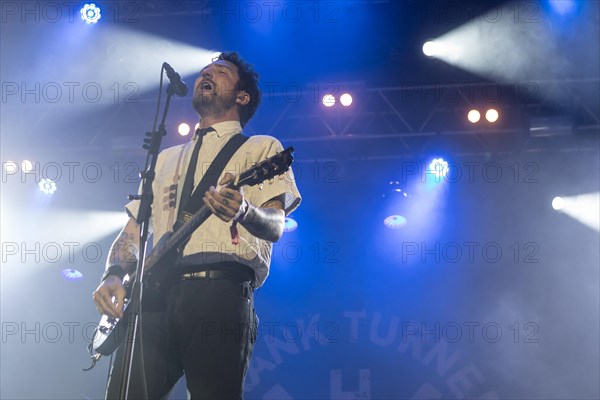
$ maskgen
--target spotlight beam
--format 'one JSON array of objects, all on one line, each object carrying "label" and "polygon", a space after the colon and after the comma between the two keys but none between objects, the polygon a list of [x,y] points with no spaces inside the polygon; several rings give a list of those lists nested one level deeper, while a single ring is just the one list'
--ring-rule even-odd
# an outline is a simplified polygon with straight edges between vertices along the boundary
[{"label": "spotlight beam", "polygon": [[600,193],[596,192],[569,197],[561,197],[562,200],[554,199],[553,202],[553,207],[560,212],[565,214],[598,232],[600,232]]},{"label": "spotlight beam", "polygon": [[[564,76],[581,76],[582,72],[597,74],[598,66],[598,49],[600,45],[595,17],[598,11],[597,2],[578,2],[579,11],[577,18],[566,22],[538,2],[526,3],[536,8],[527,10],[524,2],[514,1],[490,10],[453,30],[425,44],[423,49],[426,54],[473,73],[507,83],[535,80],[552,80]],[[577,32],[577,37],[571,32]]]}]

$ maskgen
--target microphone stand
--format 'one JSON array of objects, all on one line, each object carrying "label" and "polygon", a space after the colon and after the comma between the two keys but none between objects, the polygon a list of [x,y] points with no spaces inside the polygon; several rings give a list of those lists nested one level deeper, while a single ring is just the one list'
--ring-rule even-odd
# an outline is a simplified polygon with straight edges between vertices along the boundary
[{"label": "microphone stand", "polygon": [[[127,400],[132,368],[135,343],[141,321],[141,309],[143,289],[143,283],[145,256],[153,198],[152,184],[154,180],[156,163],[162,139],[166,134],[165,123],[170,104],[171,96],[176,93],[173,84],[169,83],[166,91],[167,97],[160,125],[157,131],[146,133],[147,138],[144,139],[144,147],[148,152],[144,169],[140,174],[142,180],[142,195],[129,195],[130,200],[140,200],[140,205],[136,221],[140,225],[139,254],[135,278],[132,289],[131,302],[133,321],[128,328],[125,340],[124,361],[121,376],[119,394],[120,399]],[[143,360],[143,349],[140,348],[140,358],[145,398],[147,398]]]}]

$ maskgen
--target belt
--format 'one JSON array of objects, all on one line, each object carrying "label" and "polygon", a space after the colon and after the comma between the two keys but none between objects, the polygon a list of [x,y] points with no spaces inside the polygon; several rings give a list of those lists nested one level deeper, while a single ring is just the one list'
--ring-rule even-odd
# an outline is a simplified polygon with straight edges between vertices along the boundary
[{"label": "belt", "polygon": [[248,267],[239,265],[240,267],[233,269],[223,269],[219,268],[213,269],[202,269],[204,270],[186,272],[179,275],[181,280],[210,279],[223,279],[241,282],[247,281],[254,285],[254,272]]}]

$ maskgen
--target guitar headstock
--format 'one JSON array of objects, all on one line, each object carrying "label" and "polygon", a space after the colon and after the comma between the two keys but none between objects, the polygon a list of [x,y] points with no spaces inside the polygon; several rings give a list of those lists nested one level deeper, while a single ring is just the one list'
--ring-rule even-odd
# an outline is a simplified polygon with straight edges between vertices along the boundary
[{"label": "guitar headstock", "polygon": [[293,161],[293,147],[289,147],[283,151],[263,161],[246,171],[240,174],[235,185],[237,187],[244,185],[252,186],[273,178],[288,171]]}]

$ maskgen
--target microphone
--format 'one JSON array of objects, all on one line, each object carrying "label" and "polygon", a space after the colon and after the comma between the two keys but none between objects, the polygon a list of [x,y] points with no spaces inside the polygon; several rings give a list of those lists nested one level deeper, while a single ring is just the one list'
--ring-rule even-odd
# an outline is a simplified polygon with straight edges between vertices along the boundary
[{"label": "microphone", "polygon": [[186,96],[188,92],[188,89],[185,83],[181,79],[180,75],[166,62],[164,62],[163,67],[165,70],[168,78],[173,89],[175,94],[181,97]]}]

